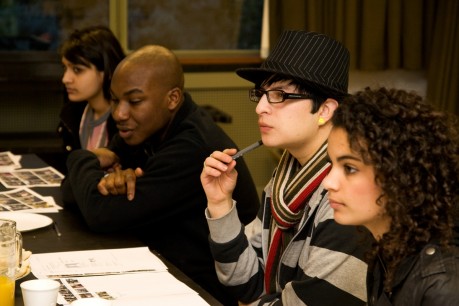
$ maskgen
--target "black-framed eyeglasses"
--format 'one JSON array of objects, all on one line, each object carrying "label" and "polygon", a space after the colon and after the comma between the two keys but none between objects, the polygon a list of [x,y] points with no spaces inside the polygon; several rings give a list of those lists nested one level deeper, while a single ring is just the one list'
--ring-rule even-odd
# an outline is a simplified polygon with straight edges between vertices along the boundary
[{"label": "black-framed eyeglasses", "polygon": [[260,89],[255,88],[249,90],[249,97],[250,101],[255,102],[259,102],[262,96],[266,94],[268,102],[272,104],[284,102],[286,99],[313,99],[314,97],[313,95],[309,94],[291,93],[287,93],[281,90],[267,90],[267,91]]}]

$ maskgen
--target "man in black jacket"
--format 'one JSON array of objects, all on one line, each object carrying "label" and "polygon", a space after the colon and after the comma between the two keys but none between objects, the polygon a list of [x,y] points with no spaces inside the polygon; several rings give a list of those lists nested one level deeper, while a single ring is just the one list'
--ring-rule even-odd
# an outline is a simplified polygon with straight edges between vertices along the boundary
[{"label": "man in black jacket", "polygon": [[[114,137],[108,149],[80,150],[71,153],[67,160],[68,174],[61,187],[66,207],[76,203],[89,227],[94,231],[111,232],[129,229],[135,232],[148,246],[157,251],[210,293],[226,305],[237,305],[237,301],[229,295],[218,281],[208,242],[208,228],[203,210],[206,206],[206,198],[199,179],[203,162],[213,151],[237,146],[213,121],[207,112],[195,104],[190,95],[184,92],[184,78],[182,68],[176,56],[169,50],[160,46],[146,46],[132,53],[117,66],[111,82],[112,103],[112,113],[120,133]],[[238,188],[235,193],[241,220],[247,224],[255,218],[259,205],[259,201],[255,186],[245,163],[241,158],[238,162]],[[135,179],[127,189],[126,183],[130,177]]]}]

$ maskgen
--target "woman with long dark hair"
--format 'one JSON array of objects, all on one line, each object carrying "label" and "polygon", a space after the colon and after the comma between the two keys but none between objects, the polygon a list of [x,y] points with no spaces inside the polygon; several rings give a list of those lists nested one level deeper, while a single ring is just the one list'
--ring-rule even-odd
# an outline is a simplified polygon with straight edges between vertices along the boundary
[{"label": "woman with long dark hair", "polygon": [[65,86],[68,100],[64,105],[60,115],[60,122],[57,130],[63,141],[64,152],[69,153],[76,149],[93,149],[106,146],[117,130],[111,115],[110,102],[110,84],[113,73],[117,65],[126,56],[119,42],[110,29],[104,26],[91,26],[75,30],[61,46],[60,53],[64,70],[62,81]]}]

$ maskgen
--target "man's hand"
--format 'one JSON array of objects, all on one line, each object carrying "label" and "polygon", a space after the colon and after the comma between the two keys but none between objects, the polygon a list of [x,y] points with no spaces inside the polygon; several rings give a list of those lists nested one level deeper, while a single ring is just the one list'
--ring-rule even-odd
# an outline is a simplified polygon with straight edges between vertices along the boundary
[{"label": "man's hand", "polygon": [[95,154],[97,157],[100,163],[101,168],[105,170],[113,169],[117,166],[119,166],[119,157],[112,151],[106,148],[98,148],[90,151]]},{"label": "man's hand", "polygon": [[98,184],[98,188],[99,192],[103,195],[120,195],[127,194],[127,198],[130,202],[134,199],[135,193],[135,186],[137,178],[143,176],[143,170],[140,168],[132,169],[128,169],[122,170],[120,166],[115,166],[114,171],[105,175]]}]

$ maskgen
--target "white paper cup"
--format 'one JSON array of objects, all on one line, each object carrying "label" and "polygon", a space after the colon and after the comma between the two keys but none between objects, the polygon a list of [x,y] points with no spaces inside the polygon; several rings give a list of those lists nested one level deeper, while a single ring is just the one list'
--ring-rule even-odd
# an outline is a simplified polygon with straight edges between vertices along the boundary
[{"label": "white paper cup", "polygon": [[99,298],[82,298],[84,299],[79,299],[72,302],[71,305],[72,306],[109,306],[112,304],[111,301],[105,299]]},{"label": "white paper cup", "polygon": [[54,280],[48,279],[36,279],[34,280],[25,281],[20,284],[24,303],[24,306],[56,306],[57,300],[58,291],[60,283]]}]

